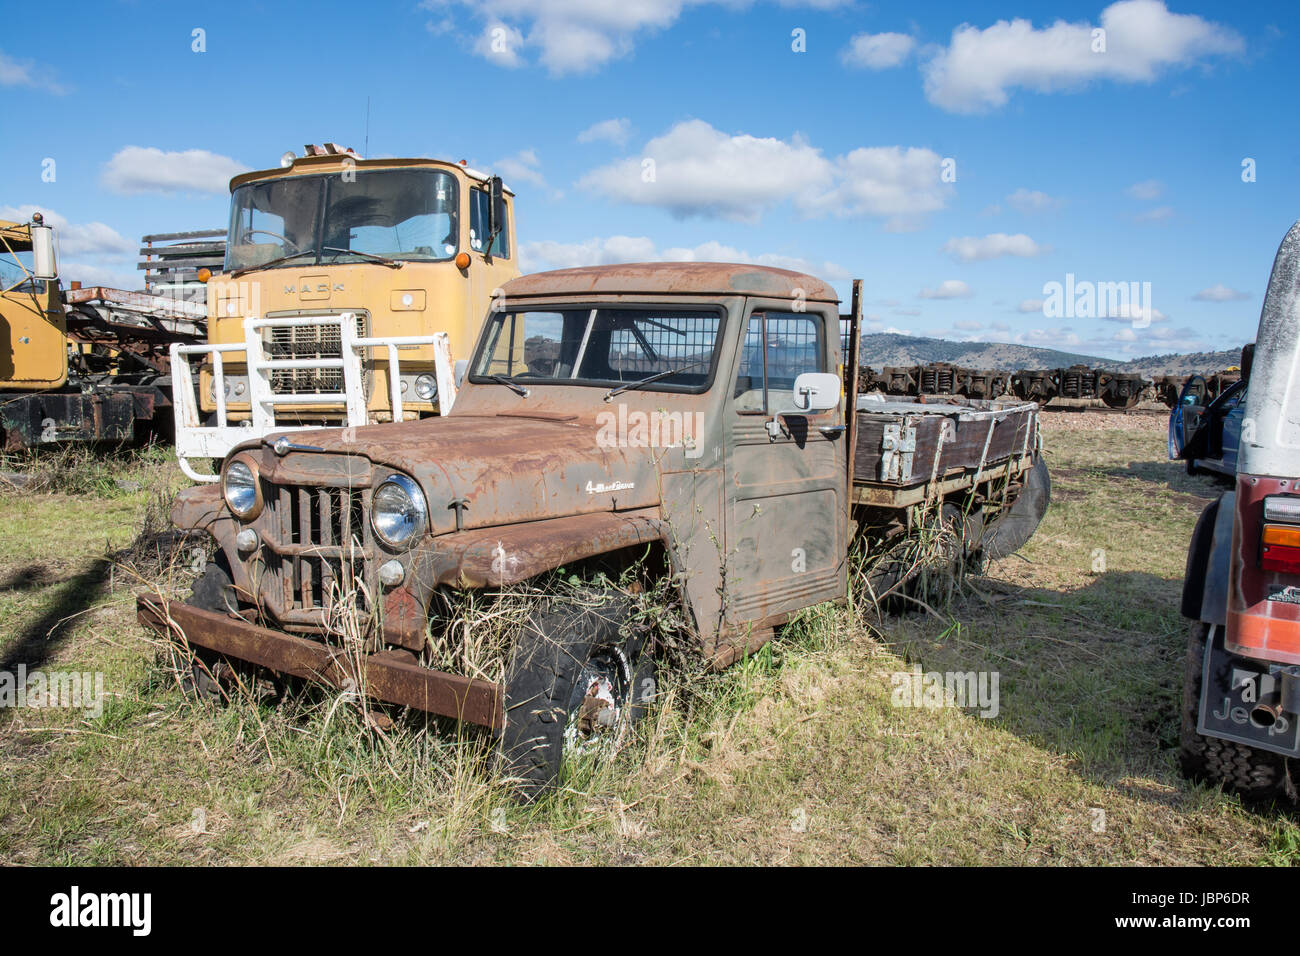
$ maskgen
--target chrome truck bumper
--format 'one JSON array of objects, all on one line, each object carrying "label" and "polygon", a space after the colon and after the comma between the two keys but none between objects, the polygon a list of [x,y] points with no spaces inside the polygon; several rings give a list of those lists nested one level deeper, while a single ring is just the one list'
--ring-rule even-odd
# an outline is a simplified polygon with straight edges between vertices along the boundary
[{"label": "chrome truck bumper", "polygon": [[504,694],[501,685],[428,669],[414,662],[412,656],[395,651],[364,655],[359,662],[341,650],[321,642],[262,627],[222,614],[150,594],[137,595],[137,618],[148,629],[191,646],[197,646],[283,674],[339,687],[348,686],[349,680],[369,698],[467,722],[498,731],[505,727]]}]

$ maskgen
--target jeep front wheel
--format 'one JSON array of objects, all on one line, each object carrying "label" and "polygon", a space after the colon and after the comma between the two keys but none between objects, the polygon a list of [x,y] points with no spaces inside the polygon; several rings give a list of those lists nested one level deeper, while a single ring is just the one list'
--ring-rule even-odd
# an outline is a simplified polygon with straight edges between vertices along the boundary
[{"label": "jeep front wheel", "polygon": [[531,613],[515,644],[507,674],[505,690],[506,725],[500,742],[503,772],[525,800],[534,800],[558,782],[564,757],[596,753],[608,756],[623,742],[629,728],[643,715],[654,690],[654,663],[642,637],[630,627],[630,603],[623,595],[584,593],[543,603]]}]

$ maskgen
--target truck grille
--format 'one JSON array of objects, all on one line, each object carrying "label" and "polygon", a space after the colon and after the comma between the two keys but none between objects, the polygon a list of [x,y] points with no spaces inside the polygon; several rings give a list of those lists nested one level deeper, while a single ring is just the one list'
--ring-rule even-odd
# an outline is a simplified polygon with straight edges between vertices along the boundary
[{"label": "truck grille", "polygon": [[[334,324],[265,329],[263,333],[267,352],[271,359],[336,359],[341,357],[341,345],[338,326]],[[337,368],[321,369],[280,369],[271,371],[271,390],[277,394],[298,394],[335,393],[343,391],[342,370]],[[356,318],[357,336],[366,336],[366,316],[358,314]]]},{"label": "truck grille", "polygon": [[366,556],[371,539],[368,511],[368,489],[341,487],[299,487],[279,486],[269,500],[270,526],[279,538],[279,578],[288,607],[296,612],[338,608],[340,601],[365,615],[370,611],[365,585],[368,580]]}]

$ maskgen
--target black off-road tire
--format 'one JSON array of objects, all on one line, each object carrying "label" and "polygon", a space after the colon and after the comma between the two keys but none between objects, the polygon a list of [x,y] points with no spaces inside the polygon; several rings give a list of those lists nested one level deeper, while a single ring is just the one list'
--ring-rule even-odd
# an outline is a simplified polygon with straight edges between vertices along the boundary
[{"label": "black off-road tire", "polygon": [[[231,575],[226,565],[224,555],[219,555],[207,563],[203,571],[196,580],[187,604],[204,610],[226,613],[238,610],[238,603]],[[232,664],[223,656],[204,648],[192,645],[189,648],[191,656],[187,672],[182,674],[181,681],[183,691],[199,700],[220,702],[226,699],[216,675]]]},{"label": "black off-road tire", "polygon": [[549,600],[533,611],[516,641],[507,671],[505,691],[506,724],[501,739],[500,759],[503,772],[522,800],[530,803],[555,787],[560,775],[565,747],[565,732],[574,710],[576,683],[590,660],[602,653],[622,652],[630,667],[632,691],[622,705],[624,728],[645,714],[647,703],[639,699],[647,678],[653,689],[654,667],[641,637],[630,628],[630,601],[619,593],[601,593]]},{"label": "black off-road tire", "polygon": [[1287,775],[1286,761],[1281,755],[1235,742],[1197,733],[1205,648],[1211,626],[1198,620],[1190,626],[1186,658],[1180,736],[1180,767],[1184,777],[1218,787],[1252,801],[1263,801],[1282,797],[1286,793]]}]

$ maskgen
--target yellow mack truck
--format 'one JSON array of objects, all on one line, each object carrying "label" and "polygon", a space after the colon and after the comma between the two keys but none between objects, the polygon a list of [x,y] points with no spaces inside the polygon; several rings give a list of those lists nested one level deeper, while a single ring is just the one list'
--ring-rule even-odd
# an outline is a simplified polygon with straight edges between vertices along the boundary
[{"label": "yellow mack truck", "polygon": [[199,471],[192,461],[222,458],[239,443],[277,431],[419,419],[449,412],[456,393],[456,359],[468,355],[493,294],[518,272],[513,226],[513,194],[500,179],[458,163],[432,159],[364,159],[334,144],[306,147],[306,155],[284,154],[280,168],[240,174],[231,180],[231,214],[222,273],[200,275],[208,284],[208,343],[171,348],[177,460],[189,478],[215,482],[217,475]]}]

